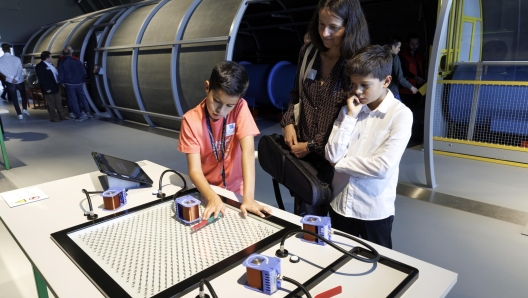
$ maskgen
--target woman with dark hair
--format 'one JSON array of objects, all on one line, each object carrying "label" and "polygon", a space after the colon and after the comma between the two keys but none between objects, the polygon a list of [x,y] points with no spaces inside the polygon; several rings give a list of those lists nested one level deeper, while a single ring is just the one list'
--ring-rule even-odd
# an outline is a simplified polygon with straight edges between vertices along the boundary
[{"label": "woman with dark hair", "polygon": [[412,85],[409,81],[406,80],[402,70],[401,63],[398,54],[401,48],[401,40],[397,37],[391,36],[388,40],[386,46],[390,49],[392,56],[393,60],[392,71],[392,80],[388,88],[393,93],[394,97],[401,101],[401,98],[399,94],[399,85],[405,88],[410,89],[413,94],[417,94],[418,89]]},{"label": "woman with dark hair", "polygon": [[[307,159],[318,168],[320,174],[329,172],[326,178],[330,184],[333,174],[333,168],[324,158],[324,150],[335,119],[346,100],[349,79],[346,75],[344,69],[345,60],[351,58],[357,50],[370,43],[367,23],[358,0],[320,0],[309,27],[310,42],[302,47],[298,59],[298,65],[294,87],[290,94],[291,99],[287,110],[281,122],[284,132],[285,142],[291,148],[291,152],[298,158],[303,158]],[[307,206],[307,213],[317,215],[326,215],[327,205],[321,207],[317,206]],[[298,125],[295,127],[294,106],[301,101]],[[311,69],[301,71],[302,60],[309,61],[313,60]],[[300,212],[299,207],[300,198],[296,198],[295,214]],[[302,89],[301,95],[299,89],[299,77],[303,72]],[[305,54],[312,44],[314,48],[305,58]]]}]

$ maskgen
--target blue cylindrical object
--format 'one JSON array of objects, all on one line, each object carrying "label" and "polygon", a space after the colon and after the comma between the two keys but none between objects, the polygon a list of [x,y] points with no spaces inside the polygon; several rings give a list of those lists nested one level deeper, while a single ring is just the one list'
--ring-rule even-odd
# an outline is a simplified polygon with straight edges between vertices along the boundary
[{"label": "blue cylindrical object", "polygon": [[297,66],[287,61],[281,61],[274,65],[269,74],[267,85],[267,89],[269,97],[270,103],[277,108],[282,110],[287,109],[290,99],[290,92],[294,86],[294,82]]},{"label": "blue cylindrical object", "polygon": [[267,89],[267,82],[270,71],[272,69],[272,65],[268,64],[251,64],[247,62],[241,62],[240,64],[244,65],[249,79],[249,84],[248,88],[244,97],[248,103],[249,106],[270,106],[270,101]]}]

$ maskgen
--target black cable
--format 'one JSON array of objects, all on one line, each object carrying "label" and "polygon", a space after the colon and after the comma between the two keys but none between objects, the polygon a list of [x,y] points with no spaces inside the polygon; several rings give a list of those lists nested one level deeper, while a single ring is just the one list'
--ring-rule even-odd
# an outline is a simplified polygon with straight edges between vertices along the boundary
[{"label": "black cable", "polygon": [[[280,249],[276,251],[276,256],[280,258],[284,258],[288,255],[288,251],[284,249],[284,243],[287,238],[292,235],[300,233],[308,234],[316,237],[344,254],[361,261],[369,263],[374,263],[379,261],[380,257],[379,253],[372,247],[366,243],[355,237],[349,235],[344,236],[361,244],[369,249],[374,256],[373,258],[367,258],[361,257],[356,254],[351,253],[347,251],[330,241],[313,232],[302,229],[294,229],[285,234],[282,238],[280,245]],[[337,232],[333,232],[337,235],[343,236],[343,233]]]},{"label": "black cable", "polygon": [[206,285],[209,291],[213,298],[218,298],[218,297],[209,281],[205,279],[201,279],[199,285],[199,289],[200,293],[197,297],[196,295],[196,298],[210,297],[206,294],[204,294],[204,284]]},{"label": "black cable", "polygon": [[379,253],[374,249],[373,248],[357,238],[353,236],[339,231],[333,230],[332,229],[332,233],[352,240],[357,242],[365,246],[367,246],[378,260],[379,262],[380,257]]},{"label": "black cable", "polygon": [[187,189],[187,184],[185,178],[178,172],[174,170],[168,169],[170,170],[165,170],[161,175],[159,181],[159,185],[157,197],[160,198],[164,198],[165,196],[162,191],[162,181],[164,174],[168,172],[172,172],[178,175],[182,180],[184,185],[182,189],[179,192],[183,191]]},{"label": "black cable", "polygon": [[289,282],[295,285],[301,289],[305,294],[307,297],[308,298],[312,298],[312,297],[307,289],[300,283],[292,279],[285,276],[281,276],[282,280]]},{"label": "black cable", "polygon": [[90,213],[89,214],[85,214],[87,217],[87,219],[92,220],[97,219],[98,215],[93,212],[92,202],[91,201],[90,194],[104,193],[103,192],[105,191],[87,191],[86,189],[82,189],[82,191],[86,196],[89,205],[89,209]]}]

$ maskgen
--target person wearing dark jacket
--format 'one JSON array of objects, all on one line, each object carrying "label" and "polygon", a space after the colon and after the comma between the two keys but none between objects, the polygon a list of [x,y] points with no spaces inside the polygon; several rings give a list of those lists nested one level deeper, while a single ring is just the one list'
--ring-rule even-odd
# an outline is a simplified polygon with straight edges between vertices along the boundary
[{"label": "person wearing dark jacket", "polygon": [[[67,48],[63,50],[64,60],[59,65],[59,83],[64,84],[65,89],[69,104],[70,105],[69,110],[74,112],[76,122],[86,119],[82,115],[79,105],[80,103],[85,111],[90,111],[89,105],[85,96],[83,88],[83,84],[85,83],[87,76],[86,71],[82,62],[71,57],[72,53],[70,49]],[[88,113],[88,117],[92,116]]]},{"label": "person wearing dark jacket", "polygon": [[60,122],[61,120],[70,120],[71,118],[67,114],[62,105],[62,98],[60,94],[60,90],[58,84],[58,72],[52,63],[52,57],[50,51],[43,51],[41,54],[41,62],[35,66],[36,72],[42,92],[45,96],[48,107],[48,112],[52,122]]},{"label": "person wearing dark jacket", "polygon": [[399,92],[399,87],[401,86],[410,90],[414,94],[418,93],[418,89],[414,86],[407,80],[406,80],[402,70],[401,63],[398,54],[400,52],[401,44],[401,40],[396,37],[390,37],[386,45],[390,49],[393,59],[392,70],[391,77],[392,75],[392,80],[388,88],[393,94],[395,98],[401,101],[401,98]]}]

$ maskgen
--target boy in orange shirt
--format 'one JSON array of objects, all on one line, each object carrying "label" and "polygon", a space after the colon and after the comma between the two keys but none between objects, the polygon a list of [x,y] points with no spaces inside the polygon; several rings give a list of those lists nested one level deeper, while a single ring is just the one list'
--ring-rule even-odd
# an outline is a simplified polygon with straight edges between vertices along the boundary
[{"label": "boy in orange shirt", "polygon": [[199,105],[185,113],[182,120],[178,150],[187,154],[188,168],[190,178],[193,183],[208,202],[201,218],[208,218],[212,215],[217,216],[225,211],[225,206],[220,198],[209,185],[220,186],[243,196],[242,204],[240,208],[244,217],[248,211],[263,217],[262,211],[270,214],[272,209],[262,206],[254,200],[255,174],[254,136],[260,134],[248,108],[246,101],[242,98],[248,86],[248,76],[243,66],[235,62],[225,61],[219,63],[214,67],[209,80],[205,82],[206,97]]}]

